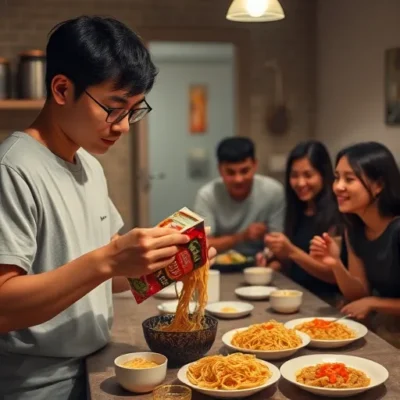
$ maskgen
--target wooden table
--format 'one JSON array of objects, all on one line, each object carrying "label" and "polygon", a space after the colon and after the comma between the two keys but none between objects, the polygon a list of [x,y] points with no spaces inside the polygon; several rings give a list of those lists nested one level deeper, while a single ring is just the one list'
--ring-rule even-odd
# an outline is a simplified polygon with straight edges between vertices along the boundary
[{"label": "wooden table", "polygon": [[[106,347],[88,358],[87,363],[88,382],[92,399],[97,400],[128,399],[152,399],[152,394],[133,394],[125,391],[117,383],[114,374],[113,362],[116,357],[124,353],[148,350],[142,331],[141,322],[150,316],[158,314],[156,306],[164,300],[153,298],[147,300],[138,307],[133,298],[114,298],[115,314],[112,342]],[[224,333],[232,329],[247,326],[254,323],[259,323],[273,318],[281,322],[285,322],[296,318],[318,316],[337,316],[338,312],[316,297],[282,275],[275,272],[273,285],[283,289],[299,289],[304,291],[303,305],[298,313],[289,315],[276,314],[269,307],[268,301],[258,301],[252,302],[255,307],[250,316],[236,320],[219,320],[218,332],[214,345],[208,354],[215,354],[223,349],[221,338]],[[390,376],[387,383],[351,399],[376,400],[380,399],[391,400],[400,400],[400,351],[369,331],[366,337],[344,348],[324,352],[360,356],[377,362],[385,366],[389,370]],[[322,397],[316,396],[302,390],[281,378],[276,385],[248,398],[252,400],[270,399],[277,400],[285,399],[302,400],[322,399]],[[243,275],[239,274],[221,274],[221,300],[238,300],[234,292],[235,288],[244,284]],[[165,383],[178,383],[176,376],[178,369],[169,369]],[[306,348],[293,355],[295,357],[307,354],[315,354],[322,351]],[[211,399],[211,398],[193,391],[193,400]],[[278,368],[284,361],[272,361]]]}]

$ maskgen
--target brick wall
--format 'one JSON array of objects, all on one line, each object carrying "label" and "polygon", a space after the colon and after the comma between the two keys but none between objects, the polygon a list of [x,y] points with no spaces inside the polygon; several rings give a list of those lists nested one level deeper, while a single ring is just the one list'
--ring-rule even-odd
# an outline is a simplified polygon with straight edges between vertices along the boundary
[{"label": "brick wall", "polygon": [[[246,57],[240,62],[247,67],[240,70],[243,93],[239,90],[238,95],[243,97],[241,104],[248,104],[239,109],[242,124],[240,134],[251,136],[256,141],[260,162],[261,172],[268,173],[268,156],[275,152],[286,152],[299,140],[314,135],[315,103],[315,58],[316,0],[281,0],[287,18],[281,22],[258,24],[231,23],[224,18],[231,0],[35,0],[1,0],[0,5],[0,55],[15,59],[18,52],[32,48],[44,48],[48,33],[55,23],[82,14],[108,14],[122,20],[140,33],[158,32],[157,40],[163,39],[163,32],[173,32],[175,37],[180,38],[179,32],[185,32],[180,40],[199,40],[199,31],[213,30],[217,42],[229,32],[243,38]],[[129,226],[133,223],[131,181],[132,177],[131,138],[126,136],[108,155],[100,157],[108,177],[111,195]],[[291,111],[292,124],[289,134],[282,138],[268,135],[265,125],[265,109],[273,99],[274,87],[271,75],[264,67],[265,61],[276,58],[279,63],[284,75],[284,89]],[[32,112],[0,112],[0,139],[13,129],[23,129],[33,117]],[[193,31],[194,39],[188,30]]]}]

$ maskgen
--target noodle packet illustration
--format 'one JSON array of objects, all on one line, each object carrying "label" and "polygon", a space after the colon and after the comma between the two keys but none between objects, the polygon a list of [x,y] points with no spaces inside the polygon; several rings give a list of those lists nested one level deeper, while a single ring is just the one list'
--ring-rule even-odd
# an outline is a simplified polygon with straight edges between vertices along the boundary
[{"label": "noodle packet illustration", "polygon": [[203,266],[207,263],[208,252],[204,219],[187,208],[184,207],[161,222],[156,226],[173,228],[188,236],[191,240],[186,244],[181,246],[172,263],[165,268],[143,276],[139,278],[128,278],[134,298],[138,304],[157,293],[193,270]]}]

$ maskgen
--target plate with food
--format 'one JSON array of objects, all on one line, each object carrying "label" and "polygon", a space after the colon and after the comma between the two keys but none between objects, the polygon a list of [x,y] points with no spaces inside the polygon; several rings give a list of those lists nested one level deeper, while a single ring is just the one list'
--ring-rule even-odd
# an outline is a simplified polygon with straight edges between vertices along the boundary
[{"label": "plate with food", "polygon": [[315,316],[310,318],[305,318],[295,319],[285,323],[285,327],[292,329],[295,329],[308,335],[311,339],[310,346],[317,348],[337,348],[345,346],[363,337],[367,334],[368,330],[365,326],[353,320],[345,319],[335,322],[336,318],[324,317],[316,318]]},{"label": "plate with food", "polygon": [[363,358],[347,355],[320,354],[297,357],[286,362],[280,368],[281,374],[286,380],[303,389],[314,394],[326,397],[346,397],[356,395],[366,391],[384,383],[388,378],[389,374],[386,368],[376,362]]},{"label": "plate with food", "polygon": [[[254,355],[239,353],[235,353],[228,355],[221,355],[207,356],[195,362],[183,366],[178,372],[178,379],[183,383],[197,391],[213,398],[225,398],[230,399],[247,397],[259,392],[276,383],[280,377],[279,369],[272,364],[262,360],[257,359]],[[216,365],[218,365],[218,374],[217,370]]]},{"label": "plate with food", "polygon": [[211,268],[219,270],[222,272],[241,272],[245,268],[249,267],[254,266],[255,261],[254,257],[249,257],[242,254],[234,250],[230,250],[230,251],[217,255],[213,264]]},{"label": "plate with food", "polygon": [[254,308],[252,304],[244,302],[236,301],[222,301],[208,304],[205,309],[210,313],[215,316],[220,318],[229,319],[233,319],[243,317],[251,313]]},{"label": "plate with food", "polygon": [[301,332],[286,328],[283,324],[273,320],[262,323],[250,325],[250,326],[229,331],[222,336],[222,341],[229,349],[246,353],[254,354],[259,358],[265,360],[276,360],[285,358],[292,355],[309,344],[310,340],[309,336]]}]

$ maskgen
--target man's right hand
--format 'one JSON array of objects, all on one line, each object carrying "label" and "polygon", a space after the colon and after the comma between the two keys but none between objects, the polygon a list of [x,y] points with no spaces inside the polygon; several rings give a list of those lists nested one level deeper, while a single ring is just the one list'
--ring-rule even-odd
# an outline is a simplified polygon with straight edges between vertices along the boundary
[{"label": "man's right hand", "polygon": [[183,245],[189,242],[189,237],[171,228],[136,228],[124,235],[113,241],[109,245],[111,248],[111,258],[110,263],[113,276],[139,277],[168,266],[174,259],[174,257],[178,251],[178,246]]},{"label": "man's right hand", "polygon": [[267,230],[265,223],[260,222],[257,222],[250,224],[244,233],[244,236],[245,240],[251,241],[262,240]]}]

